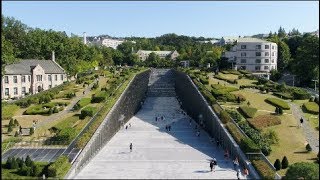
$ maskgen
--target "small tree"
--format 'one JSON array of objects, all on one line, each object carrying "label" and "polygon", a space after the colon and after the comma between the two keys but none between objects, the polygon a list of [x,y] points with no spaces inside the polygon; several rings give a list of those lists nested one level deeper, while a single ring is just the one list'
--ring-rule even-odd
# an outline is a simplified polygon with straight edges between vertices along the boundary
[{"label": "small tree", "polygon": [[312,151],[312,148],[309,143],[306,145],[306,149],[308,152]]},{"label": "small tree", "polygon": [[31,167],[32,163],[32,161],[29,155],[27,155],[25,162],[26,166]]},{"label": "small tree", "polygon": [[240,105],[241,101],[239,95],[237,98],[237,101]]},{"label": "small tree", "polygon": [[288,160],[286,156],[284,156],[281,162],[282,169],[286,169],[287,168],[289,164]]},{"label": "small tree", "polygon": [[8,156],[5,167],[8,169],[11,169],[12,163],[12,157],[10,156],[9,158]]},{"label": "small tree", "polygon": [[15,160],[17,159],[13,157],[12,160],[11,169],[17,169],[19,167],[17,161]]},{"label": "small tree", "polygon": [[275,164],[274,162],[274,166],[277,171],[281,169],[281,163],[279,159],[276,159]]},{"label": "small tree", "polygon": [[14,137],[18,137],[19,135],[18,131],[16,131]]},{"label": "small tree", "polygon": [[7,132],[9,133],[12,132],[13,129],[12,126],[9,125],[8,128]]},{"label": "small tree", "polygon": [[282,115],[283,114],[283,110],[280,106],[278,109],[279,109],[279,114]]},{"label": "small tree", "polygon": [[8,126],[14,126],[14,120],[11,118]]},{"label": "small tree", "polygon": [[19,126],[20,125],[18,121],[16,120],[18,119],[14,119],[14,122],[15,126]]},{"label": "small tree", "polygon": [[249,102],[248,100],[247,105],[250,106],[250,101]]},{"label": "small tree", "polygon": [[34,133],[34,128],[32,126],[30,129],[30,135],[33,135]]}]

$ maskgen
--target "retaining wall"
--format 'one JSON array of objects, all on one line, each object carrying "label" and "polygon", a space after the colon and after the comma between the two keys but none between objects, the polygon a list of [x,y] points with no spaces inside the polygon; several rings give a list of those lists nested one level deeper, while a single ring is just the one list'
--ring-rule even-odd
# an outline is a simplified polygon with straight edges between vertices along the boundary
[{"label": "retaining wall", "polygon": [[70,170],[65,177],[65,179],[69,179],[74,177],[99,151],[100,149],[104,147],[109,140],[118,132],[122,125],[126,123],[141,107],[141,102],[143,102],[146,97],[148,87],[148,83],[150,74],[150,70],[149,70],[136,75],[130,82],[127,87],[98,128],[90,140],[83,149],[72,165]]}]

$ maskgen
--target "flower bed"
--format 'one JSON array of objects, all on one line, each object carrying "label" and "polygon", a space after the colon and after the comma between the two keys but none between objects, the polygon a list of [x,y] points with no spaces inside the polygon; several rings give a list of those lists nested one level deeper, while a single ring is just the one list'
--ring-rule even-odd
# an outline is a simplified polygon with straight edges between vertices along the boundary
[{"label": "flower bed", "polygon": [[275,175],[275,172],[265,161],[261,160],[252,160],[252,163],[255,168],[260,175],[262,179],[274,179]]},{"label": "flower bed", "polygon": [[281,124],[281,120],[277,116],[271,115],[260,115],[252,119],[248,120],[249,124],[253,127],[258,130],[261,130],[266,127],[277,125]]}]

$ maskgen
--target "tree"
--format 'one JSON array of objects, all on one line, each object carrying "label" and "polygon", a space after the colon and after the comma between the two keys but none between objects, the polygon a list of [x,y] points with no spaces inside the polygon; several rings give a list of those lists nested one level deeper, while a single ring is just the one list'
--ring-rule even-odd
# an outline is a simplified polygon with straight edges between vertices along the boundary
[{"label": "tree", "polygon": [[279,114],[282,115],[283,113],[283,108],[279,107],[278,110],[279,110]]},{"label": "tree", "polygon": [[289,164],[288,160],[286,156],[284,156],[281,162],[282,169],[286,169],[287,168]]},{"label": "tree", "polygon": [[34,128],[32,127],[30,127],[30,135],[33,135],[34,133]]},{"label": "tree", "polygon": [[14,126],[14,120],[11,118],[9,122],[9,125],[7,126]]},{"label": "tree", "polygon": [[271,76],[270,74],[270,80],[277,82],[281,77],[282,76],[280,72],[278,70],[274,69],[273,68],[270,72]]},{"label": "tree", "polygon": [[12,132],[13,129],[12,126],[9,125],[8,128],[7,132],[9,133]]},{"label": "tree", "polygon": [[28,154],[25,160],[25,162],[26,166],[31,167],[32,163],[32,161],[29,155]]},{"label": "tree", "polygon": [[290,165],[286,173],[285,178],[288,179],[302,179],[300,178],[307,179],[319,179],[319,164],[306,162],[299,162],[292,165]]},{"label": "tree", "polygon": [[308,152],[312,151],[312,148],[309,143],[306,145],[306,149]]},{"label": "tree", "polygon": [[286,32],[285,31],[283,27],[282,29],[281,25],[278,31],[278,37],[280,38],[284,38],[286,36]]},{"label": "tree", "polygon": [[281,169],[281,163],[279,159],[276,159],[275,164],[274,162],[274,166],[277,171]]}]

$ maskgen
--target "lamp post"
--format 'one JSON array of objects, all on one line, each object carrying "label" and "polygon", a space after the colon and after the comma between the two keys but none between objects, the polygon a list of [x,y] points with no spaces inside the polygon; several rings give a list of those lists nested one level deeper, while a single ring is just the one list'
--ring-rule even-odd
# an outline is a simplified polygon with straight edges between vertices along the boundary
[{"label": "lamp post", "polygon": [[319,81],[317,80],[311,80],[315,82],[315,92],[316,90],[316,83]]}]

